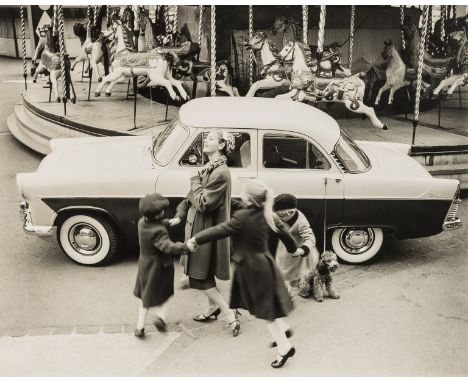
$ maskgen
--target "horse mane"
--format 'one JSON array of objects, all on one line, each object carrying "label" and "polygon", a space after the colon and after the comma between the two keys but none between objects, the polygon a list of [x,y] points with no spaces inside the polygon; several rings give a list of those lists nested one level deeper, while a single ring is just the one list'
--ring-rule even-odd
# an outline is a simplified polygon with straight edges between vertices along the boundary
[{"label": "horse mane", "polygon": [[295,42],[302,52],[304,56],[307,66],[314,66],[316,63],[316,61],[313,56],[310,48],[308,44],[306,44],[299,42]]},{"label": "horse mane", "polygon": [[272,40],[267,37],[266,39],[269,46],[269,48],[274,57],[277,58],[279,57],[279,50]]},{"label": "horse mane", "polygon": [[132,36],[131,37],[130,32],[128,28],[122,23],[120,25],[122,31],[122,35],[125,47],[132,52],[135,51],[135,47]]}]

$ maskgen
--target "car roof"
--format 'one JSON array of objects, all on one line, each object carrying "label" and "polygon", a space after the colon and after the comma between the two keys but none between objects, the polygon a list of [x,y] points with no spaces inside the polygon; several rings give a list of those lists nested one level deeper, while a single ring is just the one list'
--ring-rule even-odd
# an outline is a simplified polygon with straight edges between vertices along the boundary
[{"label": "car roof", "polygon": [[326,150],[331,153],[340,135],[340,130],[336,121],[326,113],[310,105],[283,99],[247,97],[204,97],[192,100],[182,106],[179,111],[179,120],[185,125],[197,128],[245,128],[270,129],[288,131],[304,134],[309,136],[316,141]]}]

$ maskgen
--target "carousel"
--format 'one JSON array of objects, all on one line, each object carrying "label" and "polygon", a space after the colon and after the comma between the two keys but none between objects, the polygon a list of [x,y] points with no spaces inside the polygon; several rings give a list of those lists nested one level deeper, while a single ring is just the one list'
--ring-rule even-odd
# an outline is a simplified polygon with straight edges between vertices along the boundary
[{"label": "carousel", "polygon": [[[346,30],[332,18],[329,6],[278,6],[273,13],[266,6],[234,6],[240,12],[232,12],[233,6],[88,6],[83,20],[73,23],[73,32],[82,45],[72,61],[65,43],[63,6],[55,5],[50,23],[39,28],[41,35],[29,67],[26,55],[25,6],[20,8],[24,88],[21,106],[9,120],[10,131],[23,143],[42,154],[49,153],[49,139],[64,137],[153,134],[162,129],[183,103],[198,97],[276,97],[304,103],[323,110],[340,121],[340,125],[358,139],[380,139],[412,145],[412,154],[425,166],[429,160],[434,164],[448,151],[438,149],[441,139],[416,139],[421,113],[437,113],[438,127],[443,129],[444,106],[454,93],[458,94],[459,108],[462,109],[462,89],[468,82],[467,15],[456,16],[456,6],[440,6],[440,18],[433,22],[433,6],[410,7],[340,6],[340,22],[349,24]],[[443,146],[463,157],[468,156],[468,139],[459,135],[451,138],[444,137]],[[374,16],[384,8],[397,27],[366,32]],[[354,114],[362,116],[363,120],[357,123]],[[34,73],[31,83],[28,72]],[[242,13],[244,20],[237,21]],[[358,48],[361,56],[355,57]]]}]

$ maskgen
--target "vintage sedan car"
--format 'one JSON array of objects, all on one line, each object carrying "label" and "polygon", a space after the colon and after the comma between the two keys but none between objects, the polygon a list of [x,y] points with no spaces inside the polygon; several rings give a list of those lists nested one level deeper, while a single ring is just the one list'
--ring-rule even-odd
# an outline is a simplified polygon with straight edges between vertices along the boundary
[{"label": "vintage sedan car", "polygon": [[[319,242],[323,240],[324,214],[329,245],[342,260],[353,263],[365,262],[375,256],[382,247],[385,234],[392,234],[401,239],[424,237],[440,233],[444,229],[455,229],[463,223],[456,217],[459,200],[459,181],[433,178],[423,167],[408,155],[409,145],[375,142],[356,142],[339,127],[336,121],[325,113],[311,106],[286,100],[236,97],[217,97],[192,100],[181,107],[177,117],[157,136],[55,139],[51,141],[51,153],[44,158],[35,173],[17,174],[17,185],[24,200],[21,204],[25,232],[44,237],[55,235],[66,256],[80,264],[101,265],[108,262],[123,244],[137,245],[138,201],[145,194],[157,191],[171,200],[170,216],[189,190],[189,177],[196,168],[200,168],[206,160],[203,154],[203,136],[213,128],[222,128],[233,134],[236,140],[236,149],[228,161],[232,176],[232,196],[241,196],[242,183],[249,179],[263,179],[277,193],[289,192],[297,196],[299,207],[308,218]],[[180,239],[183,223],[170,235]]]}]

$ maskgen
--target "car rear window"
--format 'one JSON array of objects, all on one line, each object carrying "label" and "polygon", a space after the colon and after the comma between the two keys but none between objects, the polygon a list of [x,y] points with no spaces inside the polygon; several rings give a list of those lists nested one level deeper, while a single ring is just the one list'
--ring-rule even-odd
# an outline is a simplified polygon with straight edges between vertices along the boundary
[{"label": "car rear window", "polygon": [[160,165],[164,165],[168,164],[177,150],[185,141],[189,137],[189,132],[187,128],[180,124],[178,120],[175,120],[169,124],[166,129],[161,132],[156,138],[154,143],[153,154],[154,158]]},{"label": "car rear window", "polygon": [[347,133],[342,130],[341,132],[341,136],[338,142],[335,147],[335,152],[341,162],[347,171],[352,172],[362,172],[368,170],[370,167],[370,162],[367,156],[364,152],[352,139]]}]

